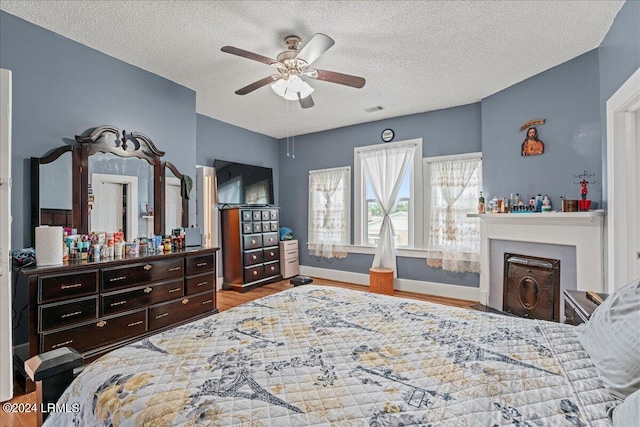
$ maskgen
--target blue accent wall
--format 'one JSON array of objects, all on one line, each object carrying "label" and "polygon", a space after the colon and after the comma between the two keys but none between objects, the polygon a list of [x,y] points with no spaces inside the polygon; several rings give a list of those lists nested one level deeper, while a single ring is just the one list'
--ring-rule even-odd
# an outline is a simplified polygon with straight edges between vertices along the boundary
[{"label": "blue accent wall", "polygon": [[640,1],[626,1],[622,7],[598,49],[600,58],[599,64],[600,80],[600,113],[602,124],[602,147],[604,194],[605,207],[607,198],[606,191],[606,102],[618,89],[640,66]]},{"label": "blue accent wall", "polygon": [[[12,164],[13,185],[12,190],[12,248],[20,248],[31,245],[30,218],[30,156],[40,157],[57,147],[70,143],[76,135],[96,126],[109,124],[119,128],[143,133],[150,137],[158,148],[166,152],[163,159],[170,161],[182,172],[195,178],[196,152],[196,130],[195,91],[109,56],[4,12],[0,10],[0,67],[11,70],[13,83]],[[191,222],[195,222],[195,196],[190,201]]]},{"label": "blue accent wall", "polygon": [[198,165],[213,167],[214,160],[218,159],[272,168],[273,170],[275,204],[279,205],[279,179],[280,175],[278,149],[278,143],[276,139],[199,114],[196,118],[197,133],[197,149],[196,156]]},{"label": "blue accent wall", "polygon": [[[317,258],[309,255],[306,246],[308,231],[308,171],[343,166],[352,166],[352,188],[353,186],[354,147],[382,143],[380,133],[388,127],[395,131],[394,141],[423,138],[423,157],[428,157],[481,151],[481,126],[480,103],[366,123],[295,137],[295,145],[290,139],[288,157],[286,140],[280,140],[280,189],[281,221],[282,225],[292,228],[300,244],[299,257],[300,265],[368,274],[374,255],[350,254],[343,260]],[[398,277],[410,279],[475,287],[479,286],[479,274],[451,273],[428,267],[425,259],[398,257]],[[355,227],[352,218],[351,231]],[[353,208],[353,190],[351,203]]]},{"label": "blue accent wall", "polygon": [[[593,50],[514,85],[482,100],[482,127],[483,183],[487,197],[506,197],[518,193],[527,200],[538,194],[550,196],[553,210],[561,209],[561,196],[571,199],[580,199],[580,186],[574,183],[574,176],[586,170],[596,174],[592,179],[598,182],[589,186],[588,197],[593,201],[592,208],[600,208],[602,196],[601,124],[599,106],[599,73],[598,50]],[[547,119],[545,124],[537,126],[539,137],[545,144],[544,155],[521,157],[520,150],[526,134],[518,129],[532,119]]]}]

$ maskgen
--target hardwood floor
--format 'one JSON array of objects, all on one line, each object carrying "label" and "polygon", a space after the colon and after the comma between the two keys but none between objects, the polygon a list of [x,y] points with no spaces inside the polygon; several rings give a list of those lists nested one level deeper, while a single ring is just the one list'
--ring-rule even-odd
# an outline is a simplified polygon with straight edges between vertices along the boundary
[{"label": "hardwood floor", "polygon": [[[293,287],[287,279],[277,282],[259,287],[245,293],[242,293],[231,290],[222,290],[217,293],[217,307],[221,312],[244,303],[266,296],[274,294]],[[440,304],[471,309],[477,302],[434,296],[402,291],[395,291],[394,296],[411,299],[433,302]],[[36,413],[7,413],[0,410],[0,427],[31,427],[36,425]],[[35,392],[31,393],[25,394],[15,382],[14,385],[14,398],[9,403],[34,405],[36,402]],[[319,284],[344,288],[361,291],[368,292],[368,286],[358,285],[321,279],[314,279],[314,284]]]}]

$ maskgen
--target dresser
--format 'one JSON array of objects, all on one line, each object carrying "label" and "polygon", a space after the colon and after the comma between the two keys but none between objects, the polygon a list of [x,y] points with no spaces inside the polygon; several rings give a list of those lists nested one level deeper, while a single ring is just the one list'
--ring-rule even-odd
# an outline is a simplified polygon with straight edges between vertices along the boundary
[{"label": "dresser", "polygon": [[72,347],[83,355],[86,363],[115,348],[161,331],[217,312],[215,288],[215,272],[217,248],[200,248],[178,252],[92,262],[83,261],[62,266],[30,268],[17,271],[17,286],[29,288],[29,341],[16,351],[17,370],[25,360],[37,354],[62,347]]},{"label": "dresser", "polygon": [[280,269],[279,227],[279,209],[274,207],[229,207],[221,210],[223,273],[224,280],[223,288],[237,290],[243,292],[281,278]]},{"label": "dresser", "polygon": [[298,240],[285,240],[280,242],[281,268],[282,277],[286,279],[300,274],[298,252]]},{"label": "dresser", "polygon": [[[565,317],[565,323],[576,326],[588,321],[593,313],[597,308],[600,305],[588,297],[585,291],[569,290],[564,290],[563,293]],[[607,298],[609,294],[598,293],[597,295],[603,300]]]}]

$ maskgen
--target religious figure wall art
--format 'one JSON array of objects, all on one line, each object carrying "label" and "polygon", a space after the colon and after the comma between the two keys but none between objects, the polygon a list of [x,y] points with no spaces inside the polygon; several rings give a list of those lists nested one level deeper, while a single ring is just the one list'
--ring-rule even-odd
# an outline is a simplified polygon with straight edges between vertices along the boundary
[{"label": "religious figure wall art", "polygon": [[545,123],[545,119],[539,119],[537,120],[533,120],[526,123],[519,129],[522,133],[526,128],[526,136],[521,146],[521,156],[529,156],[540,155],[544,153],[544,143],[539,139],[538,132],[536,125],[540,125]]}]

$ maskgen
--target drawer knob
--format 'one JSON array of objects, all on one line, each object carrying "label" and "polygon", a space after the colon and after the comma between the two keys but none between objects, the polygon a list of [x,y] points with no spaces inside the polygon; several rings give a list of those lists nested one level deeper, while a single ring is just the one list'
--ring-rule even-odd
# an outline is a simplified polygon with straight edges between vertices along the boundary
[{"label": "drawer knob", "polygon": [[146,270],[147,271],[151,269],[152,267],[152,265],[150,264],[148,264],[143,267],[145,271]]},{"label": "drawer knob", "polygon": [[100,321],[95,325],[100,328],[104,327],[107,323],[106,321],[102,320]]},{"label": "drawer knob", "polygon": [[76,284],[66,285],[61,285],[61,290],[69,289],[74,288],[80,287],[83,285],[80,283],[74,283]]},{"label": "drawer knob", "polygon": [[275,269],[275,267],[271,266],[271,271],[274,271]]},{"label": "drawer knob", "polygon": [[254,254],[252,257],[252,260],[256,260],[257,258],[256,254],[255,256]]},{"label": "drawer knob", "polygon": [[274,252],[270,252],[270,256],[274,256]]},{"label": "drawer knob", "polygon": [[160,314],[156,316],[155,315],[155,319],[160,319],[160,318],[168,316],[168,313],[165,312],[165,313]]},{"label": "drawer knob", "polygon": [[144,292],[148,294],[148,293],[152,292],[153,289],[150,287],[148,287],[144,289]]},{"label": "drawer knob", "polygon": [[138,322],[134,322],[127,325],[129,327],[137,326],[138,325],[144,323],[141,321],[136,321]]},{"label": "drawer knob", "polygon": [[176,267],[172,268],[170,268],[167,270],[171,272],[173,271],[177,271],[181,270],[181,267]]},{"label": "drawer knob", "polygon": [[274,241],[274,238],[269,238],[269,240],[270,242]]},{"label": "drawer knob", "polygon": [[52,347],[50,348],[54,349],[65,346],[69,344],[73,343],[73,340],[69,340],[58,344],[52,345]]},{"label": "drawer knob", "polygon": [[196,287],[199,287],[207,284],[209,282],[207,281],[203,281],[205,282],[200,282],[196,284]]},{"label": "drawer knob", "polygon": [[253,244],[257,243],[256,242],[256,240],[252,239],[251,242]]},{"label": "drawer knob", "polygon": [[253,275],[255,276],[259,274],[258,273],[257,271],[253,271]]},{"label": "drawer knob", "polygon": [[170,293],[177,292],[181,290],[181,288],[173,288],[175,289],[170,289],[168,292]]},{"label": "drawer knob", "polygon": [[128,277],[124,276],[120,276],[118,277],[112,278],[108,281],[113,282],[126,279]]},{"label": "drawer knob", "polygon": [[202,267],[207,265],[209,263],[205,262],[200,262],[202,263],[197,263],[196,266],[198,267]]},{"label": "drawer knob", "polygon": [[181,301],[183,305],[184,304],[187,304],[189,301],[190,300],[186,298]]}]

